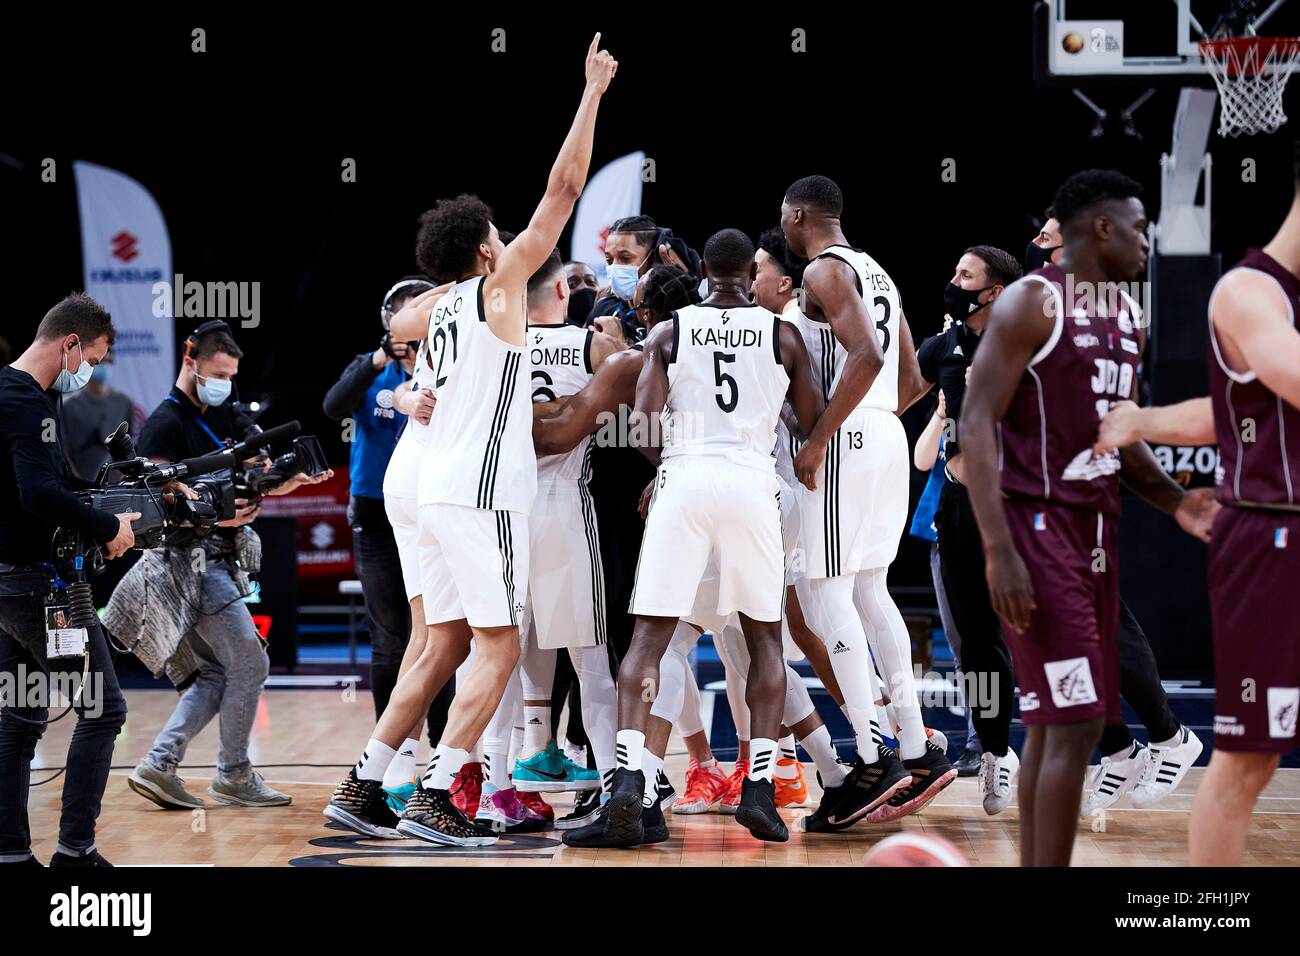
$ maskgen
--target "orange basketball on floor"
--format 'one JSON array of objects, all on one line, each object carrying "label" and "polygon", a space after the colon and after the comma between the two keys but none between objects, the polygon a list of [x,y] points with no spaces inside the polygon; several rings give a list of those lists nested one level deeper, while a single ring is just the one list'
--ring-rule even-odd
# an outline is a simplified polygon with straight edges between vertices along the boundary
[{"label": "orange basketball on floor", "polygon": [[864,860],[864,865],[875,867],[968,867],[969,863],[958,847],[946,839],[935,835],[923,833],[900,833],[889,837],[871,849]]}]

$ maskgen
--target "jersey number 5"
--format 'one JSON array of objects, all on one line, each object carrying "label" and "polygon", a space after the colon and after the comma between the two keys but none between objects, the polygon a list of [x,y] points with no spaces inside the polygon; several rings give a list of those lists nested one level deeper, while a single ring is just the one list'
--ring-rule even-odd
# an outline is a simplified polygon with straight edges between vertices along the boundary
[{"label": "jersey number 5", "polygon": [[[715,379],[719,391],[715,396],[715,400],[720,409],[725,413],[732,413],[738,405],[738,390],[736,380],[723,370],[723,363],[734,363],[736,359],[736,353],[723,353],[715,350],[714,355]],[[723,398],[723,390],[725,386],[729,391],[729,397],[725,402]]]}]

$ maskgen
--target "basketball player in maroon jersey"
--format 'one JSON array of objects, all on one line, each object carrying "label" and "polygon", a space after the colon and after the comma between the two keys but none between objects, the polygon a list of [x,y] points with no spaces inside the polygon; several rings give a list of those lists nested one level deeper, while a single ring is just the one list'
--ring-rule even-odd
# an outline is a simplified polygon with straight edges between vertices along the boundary
[{"label": "basketball player in maroon jersey", "polygon": [[[1022,865],[1069,865],[1077,823],[1081,779],[1105,721],[1120,719],[1117,635],[1119,610],[1117,553],[1120,453],[1095,454],[1093,446],[1098,423],[1116,401],[1133,396],[1141,347],[1138,306],[1114,284],[1132,279],[1146,267],[1146,217],[1136,182],[1114,171],[1092,170],[1069,177],[1053,202],[1062,228],[1064,249],[1059,263],[1050,263],[1007,288],[992,307],[971,375],[960,425],[972,501],[987,556],[986,574],[993,606],[1004,622],[1021,693],[1020,714],[1028,729],[1019,783]],[[1169,483],[1144,444],[1125,452],[1125,480],[1144,495]]]},{"label": "basketball player in maroon jersey", "polygon": [[1221,464],[1217,476],[1217,499],[1224,505],[1213,524],[1208,568],[1216,667],[1215,751],[1196,795],[1189,829],[1190,861],[1195,866],[1241,865],[1251,814],[1281,755],[1297,747],[1296,717],[1300,704],[1300,605],[1295,586],[1300,579],[1300,334],[1296,317],[1300,310],[1300,141],[1296,142],[1296,198],[1276,235],[1261,249],[1253,249],[1220,279],[1210,299],[1209,397],[1160,408],[1141,408],[1125,403],[1103,422],[1098,445],[1104,449],[1139,439],[1186,444],[1218,444]]}]

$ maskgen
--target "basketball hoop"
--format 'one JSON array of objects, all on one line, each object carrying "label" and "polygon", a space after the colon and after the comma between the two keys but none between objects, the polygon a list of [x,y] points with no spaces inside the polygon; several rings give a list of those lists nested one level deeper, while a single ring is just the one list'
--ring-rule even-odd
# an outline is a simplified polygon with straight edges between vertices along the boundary
[{"label": "basketball hoop", "polygon": [[1300,57],[1300,37],[1260,37],[1256,36],[1206,40],[1200,42],[1199,47],[1217,87],[1221,102],[1219,134],[1223,136],[1274,132],[1288,120],[1283,109],[1283,94],[1286,84]]}]

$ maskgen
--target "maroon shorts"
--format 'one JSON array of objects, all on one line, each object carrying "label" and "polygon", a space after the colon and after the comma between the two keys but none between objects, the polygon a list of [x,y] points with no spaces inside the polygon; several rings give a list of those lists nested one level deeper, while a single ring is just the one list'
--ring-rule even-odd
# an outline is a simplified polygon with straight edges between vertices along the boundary
[{"label": "maroon shorts", "polygon": [[1212,529],[1208,569],[1216,673],[1215,746],[1228,751],[1286,753],[1297,747],[1297,711],[1300,707],[1300,514],[1227,506],[1218,513]]},{"label": "maroon shorts", "polygon": [[1118,649],[1119,579],[1116,515],[1033,499],[1010,499],[1004,502],[1013,542],[1030,573],[1036,606],[1026,630],[1017,634],[1004,620],[1002,628],[1012,654],[1019,692],[1020,716],[1025,724],[1067,724],[1101,719],[1113,724],[1121,720]]}]

